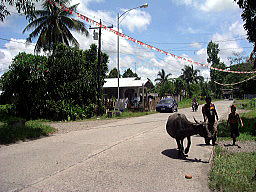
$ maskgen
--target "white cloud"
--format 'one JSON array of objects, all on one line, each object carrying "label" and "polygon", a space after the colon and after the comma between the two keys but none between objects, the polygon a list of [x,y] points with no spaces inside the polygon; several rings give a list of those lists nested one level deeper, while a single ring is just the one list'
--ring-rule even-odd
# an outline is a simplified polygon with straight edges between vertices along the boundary
[{"label": "white cloud", "polygon": [[192,6],[201,10],[201,11],[208,12],[215,12],[227,10],[237,9],[238,7],[234,0],[172,0],[179,5],[181,5]]},{"label": "white cloud", "polygon": [[206,12],[214,12],[226,10],[230,9],[234,9],[238,8],[238,7],[234,1],[235,0],[207,0],[201,5],[196,5],[202,10]]},{"label": "white cloud", "polygon": [[8,69],[12,61],[12,60],[18,53],[23,52],[30,53],[34,53],[34,48],[35,44],[28,44],[28,46],[25,42],[27,41],[23,39],[15,39],[11,38],[12,41],[9,42],[4,45],[4,48],[0,49],[0,71]]},{"label": "white cloud", "polygon": [[[146,30],[148,25],[151,23],[151,17],[149,13],[139,10],[133,10],[131,11],[122,17],[120,19],[120,23],[122,20],[122,25],[127,27],[131,32],[134,32],[135,30],[136,29],[140,31]],[[124,9],[123,11],[125,11]]]},{"label": "white cloud", "polygon": [[236,36],[237,35],[241,36],[245,36],[246,34],[246,32],[243,26],[243,23],[238,21],[236,21],[236,22],[232,24],[229,28],[230,33]]},{"label": "white cloud", "polygon": [[197,42],[195,42],[189,45],[194,48],[201,48],[202,46],[203,45]]}]

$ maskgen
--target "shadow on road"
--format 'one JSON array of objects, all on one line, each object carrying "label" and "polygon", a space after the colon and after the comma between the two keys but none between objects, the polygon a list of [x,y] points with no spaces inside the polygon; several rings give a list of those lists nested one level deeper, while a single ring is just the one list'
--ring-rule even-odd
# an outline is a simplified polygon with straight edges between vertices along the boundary
[{"label": "shadow on road", "polygon": [[186,162],[190,162],[205,163],[210,163],[207,161],[202,161],[201,159],[193,158],[195,159],[186,158],[188,157],[183,158],[179,158],[178,154],[178,150],[176,149],[167,149],[161,152],[161,153],[166,156],[173,159],[178,159],[182,160]]},{"label": "shadow on road", "polygon": [[212,145],[204,144],[196,144],[196,146],[200,146],[203,147],[207,146],[207,147]]}]

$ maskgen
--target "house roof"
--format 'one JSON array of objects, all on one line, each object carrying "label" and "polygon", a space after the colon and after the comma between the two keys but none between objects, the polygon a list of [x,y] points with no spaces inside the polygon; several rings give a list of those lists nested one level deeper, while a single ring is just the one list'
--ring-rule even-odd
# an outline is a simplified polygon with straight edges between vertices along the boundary
[{"label": "house roof", "polygon": [[[146,80],[134,80],[137,78],[133,77],[130,77],[132,78],[119,78],[119,87],[142,87],[142,85],[146,83],[148,81]],[[106,79],[105,80],[105,84],[104,82],[103,88],[105,88],[118,87],[118,78],[108,78]]]}]

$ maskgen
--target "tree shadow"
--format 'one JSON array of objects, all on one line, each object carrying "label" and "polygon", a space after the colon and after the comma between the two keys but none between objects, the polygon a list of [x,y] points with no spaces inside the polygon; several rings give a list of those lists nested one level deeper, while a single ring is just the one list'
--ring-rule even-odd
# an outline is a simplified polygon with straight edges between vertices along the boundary
[{"label": "tree shadow", "polygon": [[173,159],[178,159],[182,160],[186,162],[190,162],[205,163],[209,163],[209,161],[204,161],[200,159],[195,158],[193,159],[186,157],[182,157],[184,158],[179,157],[178,152],[178,150],[176,149],[167,149],[161,152],[161,153],[166,156]]}]

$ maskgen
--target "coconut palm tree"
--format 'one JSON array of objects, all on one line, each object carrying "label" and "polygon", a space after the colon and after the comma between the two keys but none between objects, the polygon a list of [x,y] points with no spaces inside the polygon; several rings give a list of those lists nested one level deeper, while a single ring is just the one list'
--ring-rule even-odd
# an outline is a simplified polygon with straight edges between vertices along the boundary
[{"label": "coconut palm tree", "polygon": [[[79,46],[79,44],[70,31],[71,30],[77,31],[82,33],[88,36],[88,31],[85,27],[84,23],[75,19],[71,17],[70,13],[59,8],[52,4],[47,1],[43,2],[43,10],[36,10],[31,14],[27,16],[31,22],[27,25],[23,31],[23,33],[29,30],[34,29],[29,35],[27,39],[28,42],[32,42],[32,40],[38,37],[35,48],[35,52],[39,52],[42,48],[43,51],[53,51],[55,45],[59,43],[63,43],[69,46],[70,45]],[[56,2],[66,6],[67,7],[74,10],[77,8],[78,4],[68,7],[70,0],[57,0]]]},{"label": "coconut palm tree", "polygon": [[184,69],[182,69],[182,75],[179,77],[182,79],[186,82],[187,89],[189,97],[190,96],[192,96],[192,94],[190,85],[193,83],[198,83],[203,81],[204,79],[203,77],[198,75],[199,71],[200,72],[199,70],[195,70],[194,71],[193,66],[194,65],[190,66],[185,65]]},{"label": "coconut palm tree", "polygon": [[185,80],[187,84],[195,83],[199,83],[199,82],[204,80],[204,78],[203,77],[198,75],[199,71],[200,72],[199,70],[195,70],[194,71],[193,66],[194,65],[190,66],[185,65],[184,69],[182,69],[182,75],[180,77],[184,80]]},{"label": "coconut palm tree", "polygon": [[163,68],[162,70],[158,72],[158,74],[156,75],[160,77],[154,80],[160,82],[160,84],[162,84],[168,81],[169,81],[169,76],[173,75],[171,73],[167,74],[165,72]]}]

